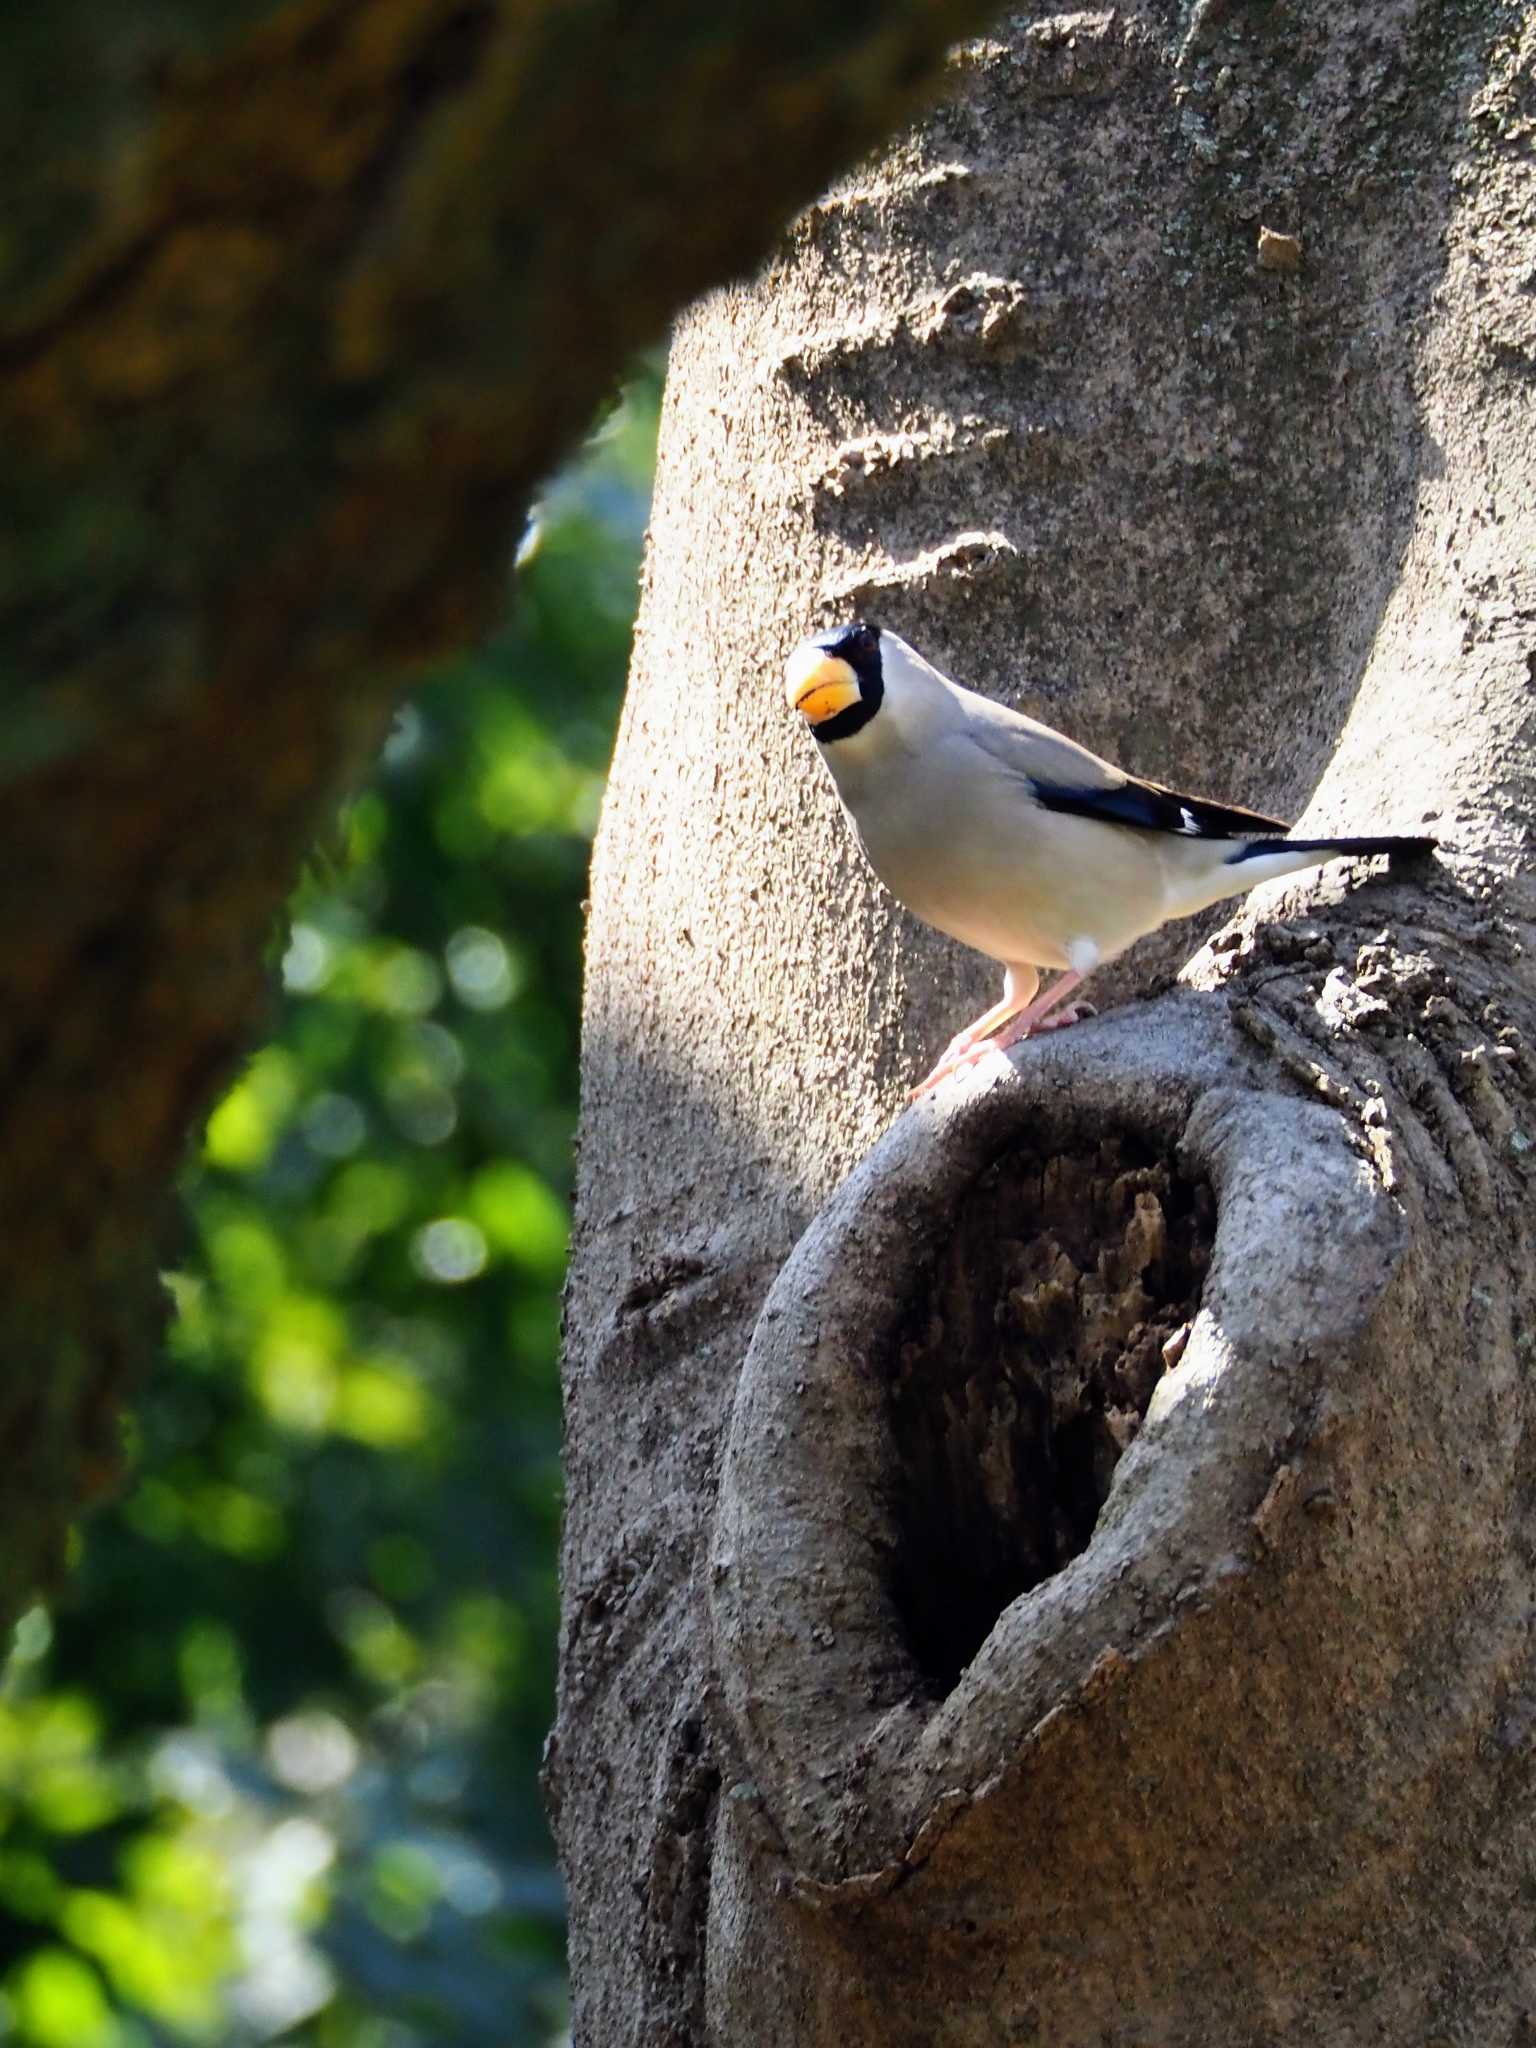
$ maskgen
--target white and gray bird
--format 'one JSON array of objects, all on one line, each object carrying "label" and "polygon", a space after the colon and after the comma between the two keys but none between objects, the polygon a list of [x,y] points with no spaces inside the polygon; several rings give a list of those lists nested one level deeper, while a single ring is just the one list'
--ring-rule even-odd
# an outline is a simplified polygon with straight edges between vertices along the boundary
[{"label": "white and gray bird", "polygon": [[[951,1073],[1034,1032],[1074,1021],[1079,1012],[1058,1008],[1094,970],[1164,923],[1327,859],[1384,854],[1423,857],[1435,843],[1424,837],[1289,839],[1281,821],[1140,780],[1044,725],[954,684],[893,633],[854,623],[819,635],[799,646],[786,667],[787,702],[809,725],[868,863],[893,895],[922,919],[1004,965],[1003,999],[956,1037],[915,1093],[921,1095]],[[1039,995],[1041,968],[1061,970],[1060,979]]]}]

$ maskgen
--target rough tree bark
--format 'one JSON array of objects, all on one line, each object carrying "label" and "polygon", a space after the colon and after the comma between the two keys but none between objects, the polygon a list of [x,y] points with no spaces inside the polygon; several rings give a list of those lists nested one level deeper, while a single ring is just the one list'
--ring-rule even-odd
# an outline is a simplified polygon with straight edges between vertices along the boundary
[{"label": "rough tree bark", "polygon": [[688,1],[666,9],[602,0],[61,0],[0,19],[0,524],[0,769],[7,847],[0,873],[0,1255],[1,1629],[56,1567],[70,1520],[116,1476],[121,1396],[162,1327],[157,1273],[187,1128],[260,1020],[269,984],[263,958],[284,893],[338,794],[372,757],[401,690],[422,663],[470,638],[502,605],[519,508],[638,348],[677,305],[752,257],[787,211],[915,105],[950,39],[986,16],[978,0],[893,0],[827,9],[817,0]]},{"label": "rough tree bark", "polygon": [[[579,2043],[866,2043],[1515,2042],[1536,2026],[1532,1353],[1536,1056],[1530,830],[1536,763],[1534,17],[1526,7],[1403,0],[1142,4],[1028,19],[960,53],[958,97],[800,220],[761,279],[700,308],[676,342],[633,683],[594,869],[580,1219],[569,1311],[565,1679],[550,1771],[571,1890]],[[948,668],[1153,773],[1305,814],[1312,829],[1434,829],[1444,852],[1412,883],[1344,871],[1266,892],[1219,930],[1173,991],[1041,1043],[903,1115],[902,1086],[987,988],[987,971],[897,913],[865,874],[776,678],[806,628],[857,613],[897,626]]]}]

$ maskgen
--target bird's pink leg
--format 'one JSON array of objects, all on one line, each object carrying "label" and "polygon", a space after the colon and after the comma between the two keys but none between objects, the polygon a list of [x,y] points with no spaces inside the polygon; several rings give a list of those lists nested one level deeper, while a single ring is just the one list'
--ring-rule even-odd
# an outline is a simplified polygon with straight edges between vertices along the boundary
[{"label": "bird's pink leg", "polygon": [[1019,1012],[998,1031],[990,1043],[999,1050],[1005,1050],[1023,1038],[1041,1031],[1063,1028],[1078,1021],[1085,1010],[1075,1006],[1058,1015],[1050,1015],[1065,998],[1081,986],[1084,976],[1077,971],[1067,971],[1050,988]]},{"label": "bird's pink leg", "polygon": [[1089,1011],[1073,1007],[1059,1015],[1049,1014],[1082,984],[1083,974],[1076,971],[1065,972],[1046,992],[1021,1006],[1006,999],[952,1043],[930,1074],[911,1092],[913,1100],[930,1091],[941,1081],[995,1052],[1002,1052],[1031,1033],[1067,1027]]}]

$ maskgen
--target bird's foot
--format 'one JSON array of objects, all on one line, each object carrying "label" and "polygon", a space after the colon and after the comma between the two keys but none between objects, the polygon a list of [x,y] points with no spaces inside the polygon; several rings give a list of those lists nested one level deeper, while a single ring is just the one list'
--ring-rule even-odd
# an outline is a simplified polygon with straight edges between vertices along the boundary
[{"label": "bird's foot", "polygon": [[993,1039],[970,1043],[958,1053],[947,1052],[929,1073],[908,1095],[908,1102],[915,1102],[931,1092],[952,1075],[967,1071],[986,1060],[995,1058],[1006,1065],[1005,1056]]},{"label": "bird's foot", "polygon": [[984,1018],[959,1033],[951,1040],[928,1074],[909,1095],[910,1101],[928,1092],[951,1073],[970,1063],[990,1046],[988,1027],[990,1019]]},{"label": "bird's foot", "polygon": [[1098,1014],[1095,1005],[1089,1002],[1081,1002],[1050,1013],[1038,1021],[1022,1036],[1033,1037],[1055,1030],[1062,1029]]},{"label": "bird's foot", "polygon": [[961,1033],[949,1046],[931,1071],[909,1094],[908,1102],[916,1102],[954,1074],[966,1071],[993,1057],[1006,1063],[1006,1050],[1014,1044],[1043,1033],[1064,1028],[1098,1014],[1093,1003],[1083,1002],[1052,1011],[1025,1028],[1015,1031],[1005,1025],[993,1035],[978,1038],[974,1033]]}]

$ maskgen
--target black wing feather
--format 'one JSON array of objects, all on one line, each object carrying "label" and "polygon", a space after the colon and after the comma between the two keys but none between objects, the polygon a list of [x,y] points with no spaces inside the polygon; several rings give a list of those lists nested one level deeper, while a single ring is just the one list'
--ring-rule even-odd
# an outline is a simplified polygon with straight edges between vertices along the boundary
[{"label": "black wing feather", "polygon": [[1290,829],[1283,821],[1239,807],[1223,805],[1133,777],[1109,788],[1054,786],[1031,778],[1039,802],[1047,809],[1144,830],[1210,839],[1245,838],[1255,834],[1284,835]]}]

